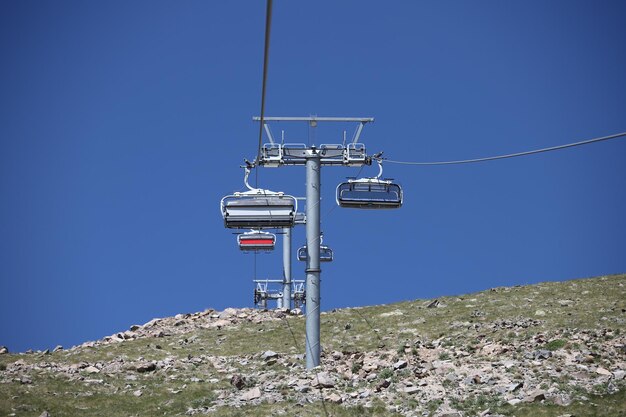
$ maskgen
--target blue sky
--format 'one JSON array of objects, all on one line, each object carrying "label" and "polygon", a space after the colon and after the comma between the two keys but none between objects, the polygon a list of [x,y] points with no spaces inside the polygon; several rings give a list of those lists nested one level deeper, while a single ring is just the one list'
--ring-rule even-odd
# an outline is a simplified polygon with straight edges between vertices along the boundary
[{"label": "blue sky", "polygon": [[[239,252],[233,232],[224,228],[219,209],[220,197],[243,188],[241,161],[255,156],[258,127],[252,120],[260,108],[265,3],[261,2],[150,2],[25,1],[0,3],[0,319],[0,344],[14,351],[72,345],[99,338],[158,317],[213,308],[252,306],[252,278],[281,278],[281,251],[256,258]],[[626,131],[626,7],[622,1],[407,1],[387,3],[360,1],[300,3],[277,0],[274,5],[266,116],[352,116],[377,118],[363,132],[362,139],[371,153],[383,150],[390,159],[416,161],[463,159],[529,150]],[[366,305],[471,292],[497,286],[526,284],[625,272],[626,140],[618,140],[534,156],[472,165],[419,167],[385,164],[385,174],[404,185],[406,204],[399,210],[378,212],[333,208],[335,185],[359,169],[324,168],[322,174],[322,230],[337,259],[322,268],[322,309]],[[259,186],[304,196],[304,168],[261,169]],[[337,143],[341,133],[336,127],[320,127],[313,133],[301,125],[283,125],[289,142]],[[294,246],[304,243],[304,229],[295,229]],[[304,278],[303,265],[294,261],[294,278]],[[377,168],[368,166],[361,174],[374,175]]]}]

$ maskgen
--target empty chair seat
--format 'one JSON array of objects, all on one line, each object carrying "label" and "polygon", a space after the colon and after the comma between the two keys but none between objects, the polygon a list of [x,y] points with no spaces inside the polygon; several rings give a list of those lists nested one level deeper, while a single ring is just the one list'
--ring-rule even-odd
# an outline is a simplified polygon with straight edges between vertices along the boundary
[{"label": "empty chair seat", "polygon": [[401,186],[389,180],[382,180],[375,178],[365,178],[363,179],[352,179],[342,183],[337,186],[336,195],[336,201],[340,207],[368,209],[389,209],[401,207],[403,198]]},{"label": "empty chair seat", "polygon": [[345,150],[344,164],[352,166],[360,166],[366,163],[367,159],[365,145],[361,143],[350,143]]},{"label": "empty chair seat", "polygon": [[[333,250],[327,246],[321,244],[320,249],[320,262],[329,262],[333,261],[334,256],[333,254]],[[297,256],[299,261],[307,261],[307,245],[298,248]]]},{"label": "empty chair seat", "polygon": [[252,230],[252,231],[238,235],[237,239],[239,247],[242,251],[269,251],[273,250],[275,246],[276,236],[272,233]]},{"label": "empty chair seat", "polygon": [[267,167],[276,167],[280,166],[283,157],[282,146],[279,144],[272,143],[270,144],[264,144],[262,150],[262,156],[263,165]]},{"label": "empty chair seat", "polygon": [[272,228],[293,227],[294,225],[297,208],[297,200],[292,196],[266,190],[255,189],[250,191],[239,193],[224,197],[221,201],[221,208],[224,221],[225,227],[230,228],[244,228],[255,229]]}]

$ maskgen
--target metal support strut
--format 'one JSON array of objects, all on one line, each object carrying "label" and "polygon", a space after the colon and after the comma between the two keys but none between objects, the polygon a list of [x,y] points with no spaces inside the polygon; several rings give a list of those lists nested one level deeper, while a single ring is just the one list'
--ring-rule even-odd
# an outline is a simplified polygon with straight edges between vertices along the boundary
[{"label": "metal support strut", "polygon": [[291,270],[291,252],[292,248],[291,241],[291,228],[283,228],[283,300],[282,304],[283,308],[291,309],[291,277],[292,279]]},{"label": "metal support strut", "polygon": [[313,148],[306,160],[306,236],[308,256],[306,268],[306,365],[308,370],[319,365],[321,349],[320,340],[320,248],[319,240],[320,234],[320,176],[321,166],[319,153]]}]

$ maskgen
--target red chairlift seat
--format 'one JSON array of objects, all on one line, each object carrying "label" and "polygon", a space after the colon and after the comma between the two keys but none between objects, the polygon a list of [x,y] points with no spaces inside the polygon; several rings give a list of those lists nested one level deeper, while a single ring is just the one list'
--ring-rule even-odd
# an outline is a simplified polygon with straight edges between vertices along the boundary
[{"label": "red chairlift seat", "polygon": [[238,235],[237,239],[239,247],[242,251],[270,251],[274,249],[276,240],[276,236],[271,233],[259,231],[251,231],[246,233]]}]

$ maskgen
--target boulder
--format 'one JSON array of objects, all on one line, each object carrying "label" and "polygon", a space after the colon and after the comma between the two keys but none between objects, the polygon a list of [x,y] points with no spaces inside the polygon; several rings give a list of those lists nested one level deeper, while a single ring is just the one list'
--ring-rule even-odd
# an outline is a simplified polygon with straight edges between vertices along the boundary
[{"label": "boulder", "polygon": [[149,363],[144,363],[137,365],[136,370],[137,372],[142,373],[151,372],[155,370],[156,370],[156,363],[152,362],[147,362]]},{"label": "boulder", "polygon": [[246,383],[246,379],[243,375],[236,374],[232,376],[230,380],[230,384],[234,386],[239,390],[240,390],[245,387]]},{"label": "boulder", "polygon": [[407,386],[409,387],[405,387],[403,391],[407,394],[416,394],[418,391],[419,393],[419,388],[416,386]]},{"label": "boulder", "polygon": [[545,395],[545,391],[541,390],[536,390],[531,392],[525,397],[523,401],[528,403],[539,402],[545,400],[546,396]]},{"label": "boulder", "polygon": [[94,366],[88,366],[84,368],[84,371],[90,374],[93,374],[101,372],[99,371],[101,370]]},{"label": "boulder", "polygon": [[280,356],[276,352],[269,350],[270,351],[265,351],[261,356],[262,359],[266,361],[273,360],[271,359],[276,359]]},{"label": "boulder", "polygon": [[246,392],[240,397],[242,401],[249,401],[260,398],[262,394],[261,395],[261,391],[259,387],[254,387]]},{"label": "boulder", "polygon": [[335,386],[335,382],[331,376],[327,373],[325,372],[321,372],[313,376],[312,385],[312,386],[322,388],[330,388]]},{"label": "boulder", "polygon": [[521,388],[524,385],[521,383],[512,383],[507,386],[506,389],[509,392],[513,392]]},{"label": "boulder", "polygon": [[391,384],[391,380],[389,379],[383,379],[376,387],[376,391],[379,392],[383,389],[384,389],[388,388]]},{"label": "boulder", "polygon": [[335,404],[341,404],[343,401],[341,396],[336,393],[333,393],[331,394],[325,398],[325,400]]},{"label": "boulder", "polygon": [[400,369],[406,368],[408,366],[408,362],[404,360],[399,360],[393,364],[393,368],[397,370]]}]

